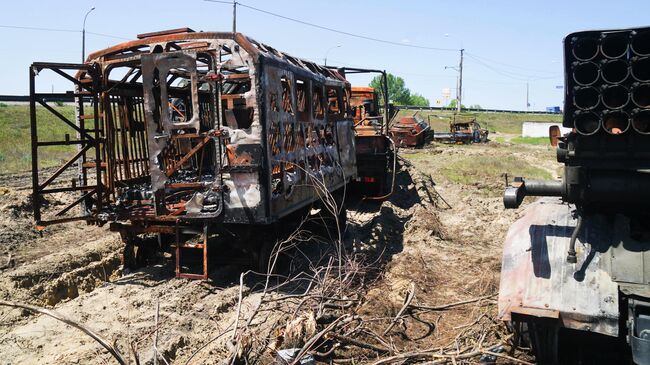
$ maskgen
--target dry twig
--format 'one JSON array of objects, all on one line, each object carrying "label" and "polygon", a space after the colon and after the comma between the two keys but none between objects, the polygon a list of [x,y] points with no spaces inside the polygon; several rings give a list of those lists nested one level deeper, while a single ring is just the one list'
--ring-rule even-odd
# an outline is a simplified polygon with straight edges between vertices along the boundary
[{"label": "dry twig", "polygon": [[112,345],[105,339],[90,329],[58,313],[54,311],[31,305],[6,301],[0,301],[0,306],[6,306],[25,309],[34,312],[44,314],[80,330],[92,338],[105,348],[120,364],[124,365],[128,364],[122,356],[117,347]]}]

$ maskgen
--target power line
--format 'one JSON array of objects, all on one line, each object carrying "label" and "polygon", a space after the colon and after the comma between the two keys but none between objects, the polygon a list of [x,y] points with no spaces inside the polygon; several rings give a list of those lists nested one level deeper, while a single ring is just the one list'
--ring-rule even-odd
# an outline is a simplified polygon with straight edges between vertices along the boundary
[{"label": "power line", "polygon": [[[383,39],[362,35],[352,33],[312,23],[275,13],[238,2],[234,2],[237,5],[259,12],[276,17],[312,27],[348,36],[372,41],[387,44],[404,47],[440,51],[450,51],[457,52],[457,49],[434,47],[411,44],[407,44]],[[218,3],[229,4],[233,4],[233,2],[219,0],[205,0],[203,1]]]},{"label": "power line", "polygon": [[467,54],[471,59],[481,65],[503,76],[516,80],[523,82],[530,81],[548,79],[555,79],[561,77],[562,73],[553,73],[552,76],[544,76],[527,74],[518,72],[510,71],[499,68],[492,66],[481,60],[486,58],[480,57],[473,54]]},{"label": "power line", "polygon": [[[54,28],[36,27],[26,26],[4,25],[0,25],[0,28],[15,29],[30,30],[39,31],[56,32],[77,33],[81,33],[81,30]],[[119,36],[101,33],[86,31],[86,33],[98,36],[125,40],[129,40],[131,39]]]},{"label": "power line", "polygon": [[132,38],[128,38],[119,36],[112,35],[101,33],[86,31],[87,34],[91,34],[93,35],[105,37],[118,39],[127,40],[132,40]]},{"label": "power line", "polygon": [[542,70],[530,68],[523,67],[502,62],[494,60],[481,56],[471,53],[467,52],[468,55],[472,55],[473,57],[481,59],[484,61],[496,64],[525,71],[533,72],[537,73],[554,74],[559,74],[559,72],[554,71]]},{"label": "power line", "polygon": [[484,62],[472,55],[466,55],[475,62],[486,68],[487,68],[494,72],[506,77],[523,82],[546,79],[551,79],[560,78],[559,74],[555,76],[538,76],[530,77],[530,75],[508,71],[502,70],[488,64]]},{"label": "power line", "polygon": [[81,33],[81,30],[63,29],[48,28],[36,27],[21,26],[7,25],[0,25],[0,28],[18,29],[33,30],[43,31],[60,32],[68,32]]}]

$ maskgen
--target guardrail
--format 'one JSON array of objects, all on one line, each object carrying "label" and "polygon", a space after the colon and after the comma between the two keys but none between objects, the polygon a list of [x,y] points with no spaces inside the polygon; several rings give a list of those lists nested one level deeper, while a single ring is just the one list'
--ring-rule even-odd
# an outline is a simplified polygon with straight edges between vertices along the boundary
[{"label": "guardrail", "polygon": [[[535,111],[504,110],[500,109],[481,109],[467,108],[463,108],[461,112],[471,112],[494,113],[503,113],[526,114],[541,114],[558,115],[563,113],[561,112]],[[405,110],[418,110],[441,111],[456,111],[456,108],[440,107],[430,107],[401,105],[402,106],[396,106],[397,108]]]},{"label": "guardrail", "polygon": [[[465,112],[500,113],[529,114],[544,114],[555,115],[562,114],[562,112],[534,111],[505,110],[499,109],[483,109],[465,108],[461,110]],[[457,108],[422,106],[414,106],[403,105],[395,107],[405,110],[418,110],[441,111],[455,111]],[[0,102],[29,102],[29,95],[0,95]],[[69,97],[65,97],[53,96],[47,99],[54,102],[58,101],[67,102],[74,101],[74,97],[72,95]]]}]

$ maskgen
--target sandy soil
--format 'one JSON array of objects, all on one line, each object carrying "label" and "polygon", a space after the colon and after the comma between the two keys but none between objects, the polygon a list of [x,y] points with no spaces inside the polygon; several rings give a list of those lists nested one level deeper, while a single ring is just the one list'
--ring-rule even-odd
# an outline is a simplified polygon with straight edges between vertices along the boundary
[{"label": "sandy soil", "polygon": [[[260,299],[259,282],[252,280],[239,285],[240,274],[247,267],[231,264],[215,267],[208,281],[175,280],[171,258],[126,275],[120,269],[120,243],[118,237],[102,228],[73,223],[53,227],[37,233],[31,219],[28,174],[0,176],[0,268],[11,254],[12,261],[0,273],[0,299],[42,306],[52,309],[92,329],[118,346],[126,354],[131,343],[142,364],[153,363],[153,340],[157,331],[157,348],[167,361],[176,364],[218,364],[228,351],[229,332],[214,340],[228,329],[239,312],[253,311]],[[359,288],[360,304],[354,311],[359,316],[386,319],[368,327],[381,333],[402,306],[411,285],[415,288],[413,303],[432,306],[495,294],[498,288],[502,241],[510,224],[516,220],[521,210],[505,211],[500,197],[486,197],[477,186],[452,184],[437,173],[439,166],[417,158],[398,175],[396,193],[384,202],[363,201],[350,204],[345,242],[354,252],[376,256],[379,273],[374,280]],[[66,364],[115,363],[108,353],[97,343],[77,330],[49,317],[0,306],[0,364]],[[500,329],[494,299],[489,298],[445,311],[427,311],[398,322],[388,336],[396,348],[406,351],[442,346],[465,332],[475,330],[477,324]],[[471,148],[437,147],[427,151],[453,159],[457,155],[515,154],[524,161],[557,174],[557,165],[550,161],[547,149],[534,146],[476,145]],[[489,334],[485,341],[498,342],[502,335],[501,330]],[[365,354],[345,350],[345,354],[363,361]],[[47,209],[54,209],[66,202],[53,200]],[[156,332],[155,315],[158,303],[160,318]],[[243,299],[239,310],[240,293]]]}]

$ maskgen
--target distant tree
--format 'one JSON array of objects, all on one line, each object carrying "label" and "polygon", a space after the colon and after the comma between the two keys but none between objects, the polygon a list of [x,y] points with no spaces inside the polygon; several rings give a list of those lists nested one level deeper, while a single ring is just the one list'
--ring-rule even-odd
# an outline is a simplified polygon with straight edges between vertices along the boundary
[{"label": "distant tree", "polygon": [[471,109],[482,109],[482,107],[478,104],[473,104],[468,107]]},{"label": "distant tree", "polygon": [[410,97],[410,101],[409,101],[408,105],[419,106],[429,106],[430,104],[428,99],[417,93],[413,93]]},{"label": "distant tree", "polygon": [[[411,94],[409,89],[405,87],[405,83],[402,78],[389,73],[388,72],[387,77],[388,91],[390,100],[397,105],[408,105],[411,100]],[[384,103],[381,98],[382,82],[382,76],[380,75],[373,78],[368,86],[372,87],[379,92],[380,98],[380,103]]]},{"label": "distant tree", "polygon": [[[457,106],[457,99],[452,99],[447,106],[449,108],[456,108]],[[461,104],[461,109],[466,109],[466,106],[463,104]]]}]

